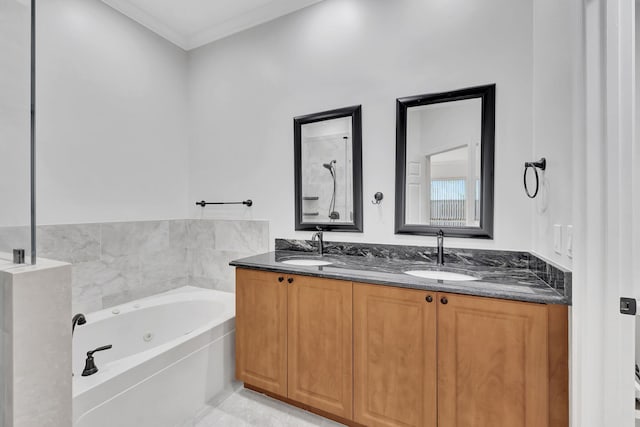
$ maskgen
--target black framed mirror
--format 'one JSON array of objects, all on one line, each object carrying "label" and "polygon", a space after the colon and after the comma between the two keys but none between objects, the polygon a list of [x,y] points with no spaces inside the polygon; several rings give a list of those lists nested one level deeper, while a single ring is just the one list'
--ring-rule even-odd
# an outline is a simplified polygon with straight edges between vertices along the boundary
[{"label": "black framed mirror", "polygon": [[396,120],[396,188],[395,233],[402,234],[436,235],[441,229],[446,236],[493,239],[495,116],[495,84],[446,92],[414,96],[397,99]]},{"label": "black framed mirror", "polygon": [[362,143],[361,106],[357,105],[294,118],[295,220],[295,230],[315,230],[319,226],[324,230],[362,232]]}]

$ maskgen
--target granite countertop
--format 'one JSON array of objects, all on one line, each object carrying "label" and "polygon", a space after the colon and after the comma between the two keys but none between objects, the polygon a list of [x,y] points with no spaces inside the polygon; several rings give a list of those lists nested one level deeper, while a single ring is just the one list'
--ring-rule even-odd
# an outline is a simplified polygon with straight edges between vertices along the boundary
[{"label": "granite countertop", "polygon": [[[296,250],[276,250],[276,251],[232,261],[230,265],[240,267],[269,271],[384,285],[423,290],[437,291],[538,303],[571,305],[570,295],[564,294],[543,280],[531,269],[502,263],[501,265],[470,265],[466,263],[448,263],[439,268],[431,261],[411,259],[403,259],[374,256],[356,256],[337,253],[326,254],[321,258],[333,264],[324,266],[301,266],[284,264],[280,261],[298,258],[317,258],[317,254]],[[446,271],[470,275],[480,279],[473,281],[454,281],[425,279],[404,274],[404,271],[421,269]]]}]

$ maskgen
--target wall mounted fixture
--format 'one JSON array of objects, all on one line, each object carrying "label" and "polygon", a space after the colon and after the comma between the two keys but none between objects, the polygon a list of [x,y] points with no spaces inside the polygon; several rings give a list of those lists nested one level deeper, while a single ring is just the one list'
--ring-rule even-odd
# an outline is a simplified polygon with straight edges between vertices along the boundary
[{"label": "wall mounted fixture", "polygon": [[[525,191],[528,197],[533,199],[537,196],[539,189],[539,180],[538,169],[544,171],[546,168],[546,160],[543,156],[539,161],[535,162],[525,162],[523,180]],[[532,193],[529,191],[527,181],[527,172],[529,168],[533,169],[535,176],[535,191]]]},{"label": "wall mounted fixture", "polygon": [[215,205],[236,204],[241,204],[245,205],[249,207],[252,206],[253,203],[251,199],[249,199],[244,201],[238,202],[207,202],[203,200],[199,202],[196,202],[196,205],[203,207],[207,205]]},{"label": "wall mounted fixture", "polygon": [[374,195],[374,200],[371,201],[372,204],[377,205],[381,204],[382,199],[383,201],[383,197],[384,197],[382,192],[376,192]]},{"label": "wall mounted fixture", "polygon": [[13,249],[13,263],[16,264],[24,264],[25,262],[25,250],[23,249]]}]

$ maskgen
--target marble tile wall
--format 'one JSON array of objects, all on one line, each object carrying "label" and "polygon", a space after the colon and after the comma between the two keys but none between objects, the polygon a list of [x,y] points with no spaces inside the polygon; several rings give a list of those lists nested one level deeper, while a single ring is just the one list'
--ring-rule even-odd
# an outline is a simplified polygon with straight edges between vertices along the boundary
[{"label": "marble tile wall", "polygon": [[[73,312],[90,312],[186,285],[190,285],[233,292],[235,288],[235,270],[227,264],[230,260],[269,251],[269,229],[267,221],[186,219],[188,220],[169,220],[39,226],[37,232],[38,256],[72,263]],[[24,227],[0,228],[0,251],[8,251],[24,242]]]},{"label": "marble tile wall", "polygon": [[[391,259],[423,261],[435,263],[437,256],[437,248],[416,246],[361,243],[324,241],[324,253],[329,254],[384,258]],[[528,268],[530,253],[519,251],[507,251],[445,247],[445,264],[459,264],[473,266],[485,266],[505,268]],[[309,240],[281,239],[275,239],[275,250],[301,251],[306,252],[316,252],[317,244]]]},{"label": "marble tile wall", "polygon": [[[216,289],[224,291],[235,292],[235,269],[227,264],[232,260],[260,253],[269,252],[269,230],[267,221],[208,220],[189,220],[186,229],[186,241],[189,258],[189,285]],[[206,243],[210,239],[214,241],[214,246]]]}]

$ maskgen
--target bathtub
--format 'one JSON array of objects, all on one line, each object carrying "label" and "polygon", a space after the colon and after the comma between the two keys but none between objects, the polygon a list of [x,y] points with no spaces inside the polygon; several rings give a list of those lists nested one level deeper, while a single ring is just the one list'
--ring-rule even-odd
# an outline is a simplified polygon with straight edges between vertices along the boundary
[{"label": "bathtub", "polygon": [[[234,380],[235,294],[186,286],[172,291],[96,312],[87,314],[87,324],[76,327],[73,342],[73,418],[75,427],[170,427],[183,425],[193,419],[206,404],[221,400],[240,386]],[[82,376],[87,351],[109,344],[113,345],[112,349],[93,354],[99,371],[92,376]]]}]

